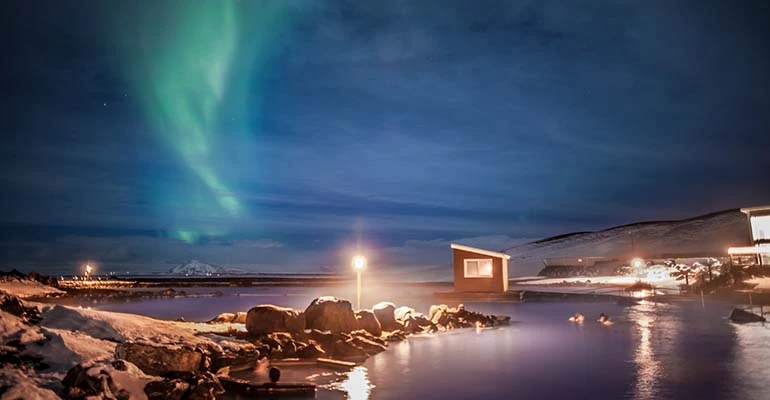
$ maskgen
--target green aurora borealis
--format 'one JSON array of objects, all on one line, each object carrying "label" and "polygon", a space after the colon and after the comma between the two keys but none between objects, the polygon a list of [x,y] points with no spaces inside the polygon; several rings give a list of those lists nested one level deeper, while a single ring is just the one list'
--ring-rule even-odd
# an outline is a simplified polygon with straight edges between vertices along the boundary
[{"label": "green aurora borealis", "polygon": [[[168,235],[187,242],[194,242],[204,235],[208,236],[225,234],[227,230],[222,221],[249,217],[247,210],[235,189],[240,170],[249,169],[252,175],[260,163],[247,151],[234,154],[221,144],[232,140],[254,143],[258,135],[262,99],[260,91],[261,76],[276,48],[281,30],[289,24],[289,14],[284,1],[267,2],[205,1],[167,4],[142,9],[142,24],[122,32],[121,36],[129,51],[122,63],[135,87],[143,112],[150,123],[152,134],[172,151],[174,158],[191,176],[174,184],[160,183],[151,195],[159,213],[181,222]],[[196,215],[191,226],[189,215]]]}]

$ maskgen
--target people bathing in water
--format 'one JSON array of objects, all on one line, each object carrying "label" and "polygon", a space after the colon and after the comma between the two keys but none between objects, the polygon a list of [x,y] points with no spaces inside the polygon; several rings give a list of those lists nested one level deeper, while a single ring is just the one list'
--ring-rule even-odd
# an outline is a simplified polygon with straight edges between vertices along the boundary
[{"label": "people bathing in water", "polygon": [[612,323],[609,317],[603,313],[601,313],[598,320],[597,321],[603,324],[608,325]]},{"label": "people bathing in water", "polygon": [[569,318],[570,323],[571,322],[583,323],[581,322],[583,322],[585,318],[583,314],[579,312],[578,312]]},{"label": "people bathing in water", "polygon": [[[579,312],[577,312],[567,320],[571,321],[569,322],[583,323],[585,319],[585,315]],[[613,323],[610,321],[610,317],[603,313],[601,313],[597,322],[599,322],[605,325],[609,325]]]}]

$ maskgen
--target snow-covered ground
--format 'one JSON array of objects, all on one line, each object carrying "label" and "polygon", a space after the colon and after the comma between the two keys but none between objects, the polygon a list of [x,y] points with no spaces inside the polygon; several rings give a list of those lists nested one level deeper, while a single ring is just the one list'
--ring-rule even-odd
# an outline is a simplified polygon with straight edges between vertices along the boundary
[{"label": "snow-covered ground", "polygon": [[7,312],[0,312],[0,344],[16,340],[25,347],[21,354],[39,359],[50,367],[41,371],[11,366],[0,369],[0,386],[9,386],[0,399],[59,399],[54,390],[61,389],[61,380],[69,369],[76,365],[98,365],[98,371],[107,370],[119,389],[127,389],[133,399],[146,399],[143,389],[147,382],[158,378],[146,375],[129,363],[129,368],[125,371],[114,370],[110,363],[115,359],[115,351],[118,343],[127,341],[172,347],[201,345],[210,348],[227,349],[235,351],[254,346],[247,342],[211,333],[215,329],[222,332],[230,330],[245,330],[244,324],[220,324],[212,325],[158,320],[137,315],[107,312],[88,309],[28,303],[40,307],[42,319],[39,324],[32,325]]},{"label": "snow-covered ground", "polygon": [[0,292],[4,292],[16,295],[18,297],[25,298],[66,293],[60,290],[33,280],[24,279],[24,280],[15,279],[11,278],[12,279],[0,279]]},{"label": "snow-covered ground", "polygon": [[171,275],[194,276],[215,276],[218,274],[241,274],[245,272],[242,270],[231,268],[226,268],[213,265],[194,259],[186,263],[178,265],[170,269],[167,273]]},{"label": "snow-covered ground", "polygon": [[562,285],[569,287],[582,286],[587,287],[592,286],[594,290],[596,285],[606,285],[624,288],[632,285],[639,281],[649,283],[660,289],[678,289],[682,282],[677,280],[671,273],[676,270],[672,268],[666,268],[663,266],[656,266],[648,269],[651,273],[641,277],[633,275],[619,276],[606,276],[574,277],[535,279],[517,280],[512,284],[523,287],[534,286]]}]

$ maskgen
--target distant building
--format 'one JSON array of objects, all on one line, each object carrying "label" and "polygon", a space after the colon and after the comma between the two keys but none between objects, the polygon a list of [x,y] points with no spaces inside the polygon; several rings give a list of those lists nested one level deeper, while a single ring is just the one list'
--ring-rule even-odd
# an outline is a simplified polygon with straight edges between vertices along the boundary
[{"label": "distant building", "polygon": [[544,267],[537,275],[552,278],[580,276],[593,276],[616,275],[623,262],[617,259],[608,257],[582,256],[577,257],[561,257],[547,258],[543,260]]},{"label": "distant building", "polygon": [[770,205],[764,206],[745,208],[740,209],[747,217],[751,241],[752,245],[745,247],[732,247],[728,249],[728,253],[731,257],[734,264],[741,265],[761,265],[770,266]]},{"label": "distant building", "polygon": [[506,292],[508,288],[508,261],[511,257],[507,254],[456,244],[449,245],[453,249],[454,271],[454,287],[456,292]]}]

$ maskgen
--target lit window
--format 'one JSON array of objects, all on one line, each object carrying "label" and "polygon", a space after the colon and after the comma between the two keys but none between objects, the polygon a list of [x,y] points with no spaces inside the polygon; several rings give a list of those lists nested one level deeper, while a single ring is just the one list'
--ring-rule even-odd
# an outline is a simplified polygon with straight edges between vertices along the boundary
[{"label": "lit window", "polygon": [[465,259],[464,262],[464,277],[469,278],[490,278],[493,276],[492,259]]}]

